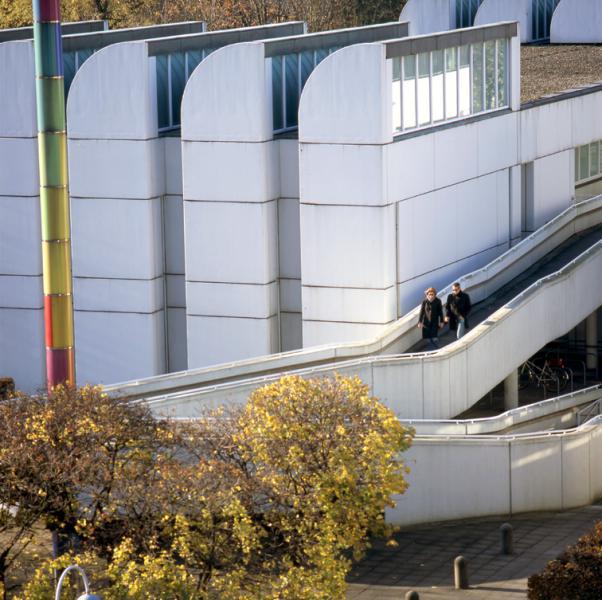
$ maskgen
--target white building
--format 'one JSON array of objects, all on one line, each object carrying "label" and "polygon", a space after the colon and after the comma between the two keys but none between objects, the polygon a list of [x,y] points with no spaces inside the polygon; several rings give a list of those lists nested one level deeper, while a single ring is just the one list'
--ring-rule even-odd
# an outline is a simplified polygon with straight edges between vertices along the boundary
[{"label": "white building", "polygon": [[[401,16],[412,21],[307,35],[302,22],[221,32],[183,32],[164,27],[158,40],[154,32],[106,32],[65,37],[66,67],[73,71],[67,108],[72,214],[76,349],[78,382],[113,383],[325,344],[340,344],[381,336],[416,305],[426,284],[439,287],[489,262],[589,192],[601,177],[602,89],[594,85],[521,100],[521,18],[456,30],[477,21],[495,2],[424,2],[416,5],[410,0]],[[13,92],[0,96],[0,250],[0,372],[14,377],[19,387],[30,390],[43,385],[43,335],[32,43],[8,41],[0,44],[0,74]],[[552,14],[551,3],[536,5],[553,25],[566,0],[561,0]],[[407,34],[437,26],[439,33]]]}]

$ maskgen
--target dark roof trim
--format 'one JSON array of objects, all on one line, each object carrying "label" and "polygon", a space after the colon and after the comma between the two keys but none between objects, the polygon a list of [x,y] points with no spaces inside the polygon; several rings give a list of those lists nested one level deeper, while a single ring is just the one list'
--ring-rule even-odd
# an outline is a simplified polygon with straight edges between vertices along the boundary
[{"label": "dark roof trim", "polygon": [[167,24],[133,28],[104,31],[93,34],[72,35],[63,37],[63,49],[66,51],[72,51],[84,49],[99,49],[112,44],[129,41],[139,41],[153,38],[204,32],[206,26],[204,22],[200,21],[193,21],[189,22]]},{"label": "dark roof trim", "polygon": [[536,107],[585,95],[602,91],[602,82],[597,82],[582,87],[550,94],[544,97],[533,100],[523,104],[520,106],[520,110],[527,110]]},{"label": "dark roof trim", "polygon": [[392,22],[390,23],[322,32],[274,40],[265,43],[265,57],[270,57],[326,48],[334,46],[346,46],[361,43],[367,43],[405,37],[409,34],[409,22]]},{"label": "dark roof trim", "polygon": [[154,56],[162,54],[192,50],[215,48],[237,43],[255,41],[270,38],[304,34],[307,26],[301,21],[295,21],[261,26],[214,31],[200,34],[180,36],[147,41],[149,56]]},{"label": "dark roof trim", "polygon": [[514,37],[518,35],[518,22],[504,22],[484,26],[461,29],[438,33],[411,37],[403,40],[397,40],[386,43],[386,58],[391,58],[450,48],[467,44],[483,42],[495,39]]},{"label": "dark roof trim", "polygon": [[[62,35],[91,33],[103,31],[108,29],[108,22],[101,20],[87,21],[61,23]],[[9,29],[0,29],[0,42],[11,41],[24,40],[33,38],[33,27],[25,27]]]}]

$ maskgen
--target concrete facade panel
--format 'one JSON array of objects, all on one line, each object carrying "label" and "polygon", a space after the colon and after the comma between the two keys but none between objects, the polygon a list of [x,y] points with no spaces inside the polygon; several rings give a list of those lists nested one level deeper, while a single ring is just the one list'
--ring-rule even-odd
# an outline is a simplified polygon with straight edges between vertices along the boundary
[{"label": "concrete facade panel", "polygon": [[183,195],[182,175],[182,144],[180,136],[170,136],[161,138],[164,146],[165,164],[165,191],[167,195]]},{"label": "concrete facade panel", "polygon": [[[29,393],[33,393],[45,388],[45,383],[44,321],[43,310],[14,309],[0,308],[0,370],[3,376],[13,377],[17,389]],[[0,282],[0,290],[3,286],[3,282]]]},{"label": "concrete facade panel", "polygon": [[574,187],[574,182],[571,178],[571,171],[570,166],[574,161],[574,150],[569,150],[544,157],[535,161],[533,166],[534,188],[534,227],[539,228],[570,205]]},{"label": "concrete facade panel", "polygon": [[518,21],[521,41],[522,43],[526,43],[532,40],[531,13],[532,0],[483,0],[475,16],[474,25],[477,26],[508,21]]},{"label": "concrete facade panel", "polygon": [[297,139],[280,139],[278,141],[280,161],[279,169],[280,173],[280,186],[281,184],[280,194],[281,198],[299,198],[299,144]]},{"label": "concrete facade panel", "polygon": [[278,198],[278,235],[279,257],[279,273],[280,277],[297,279],[301,277],[301,258],[300,235],[300,209],[299,200],[294,198]]},{"label": "concrete facade panel", "polygon": [[302,277],[304,285],[332,287],[351,287],[385,289],[395,283],[395,205],[385,207],[327,206],[307,205],[301,204],[301,219]]},{"label": "concrete facade panel", "polygon": [[184,214],[183,200],[182,196],[172,195],[167,195],[163,197],[163,225],[165,252],[165,269],[168,274],[184,274],[185,270],[184,241]]},{"label": "concrete facade panel", "polygon": [[381,44],[358,44],[342,48],[325,58],[313,72],[302,92],[299,108],[299,140],[304,143],[368,144],[380,144],[392,141],[391,87],[392,71],[391,61],[385,60],[385,47]]},{"label": "concrete facade panel", "polygon": [[187,369],[187,355],[186,332],[186,312],[185,308],[168,308],[167,312],[168,324],[168,368],[169,372],[175,372]]},{"label": "concrete facade panel", "polygon": [[[186,291],[187,311],[189,316],[234,317],[244,317],[260,319],[266,319],[278,313],[278,287],[277,283],[249,285],[248,284],[187,282]],[[246,299],[244,303],[240,302],[242,298]]]},{"label": "concrete facade panel", "polygon": [[434,156],[435,188],[442,188],[463,181],[477,177],[479,170],[479,128],[477,123],[456,127],[434,132]]},{"label": "concrete facade panel", "polygon": [[165,373],[164,311],[152,314],[107,312],[86,312],[76,311],[75,316],[76,348],[76,368],[78,384],[105,384],[142,378],[154,374]]},{"label": "concrete facade panel", "polygon": [[301,313],[302,309],[302,304],[301,299],[302,295],[301,288],[301,279],[281,279],[279,280],[280,298],[280,309],[281,311]]},{"label": "concrete facade panel", "polygon": [[[0,73],[2,73],[2,86],[11,93],[0,93],[0,137],[33,137],[37,135],[36,112],[35,77],[33,41],[25,41],[5,42],[0,45]],[[0,161],[1,166],[4,161]]]},{"label": "concrete facade panel", "polygon": [[74,288],[74,306],[76,311],[103,311],[133,313],[154,313],[162,309],[164,302],[164,281],[162,277],[150,280],[102,279],[87,277],[83,278],[75,277],[73,282]]},{"label": "concrete facade panel", "polygon": [[281,339],[281,351],[285,352],[302,348],[302,320],[301,313],[281,312],[280,317]]},{"label": "concrete facade panel", "polygon": [[551,509],[562,505],[561,454],[561,444],[559,439],[535,440],[522,440],[518,443],[511,442],[510,446],[511,460],[511,483],[512,513]]},{"label": "concrete facade panel", "polygon": [[277,317],[272,317],[268,319],[257,319],[226,317],[204,317],[187,315],[188,361],[188,368],[192,368],[223,363],[258,356],[270,354],[278,344],[277,333]]},{"label": "concrete facade panel", "polygon": [[43,309],[43,299],[42,276],[6,275],[0,274],[0,311],[2,308],[21,309]]},{"label": "concrete facade panel", "polygon": [[18,197],[0,196],[0,275],[38,275],[42,274],[40,215],[40,203],[38,197]]},{"label": "concrete facade panel", "polygon": [[551,22],[550,33],[551,43],[589,44],[590,43],[602,43],[602,7],[598,0],[562,0],[556,8]]},{"label": "concrete facade panel", "polygon": [[429,0],[429,2],[424,2],[424,0],[408,0],[401,12],[400,21],[409,21],[409,33],[411,36],[450,30],[455,28],[455,16],[452,10],[453,3],[449,0]]},{"label": "concrete facade panel", "polygon": [[186,244],[186,281],[217,282],[254,283],[266,284],[276,280],[277,274],[276,201],[259,204],[207,202],[185,202],[184,209]]},{"label": "concrete facade panel", "polygon": [[385,290],[315,287],[303,286],[302,294],[303,318],[308,320],[323,321],[340,321],[360,323],[384,324],[390,322],[397,318],[397,297],[395,285]]},{"label": "concrete facade panel", "polygon": [[351,342],[370,339],[378,335],[383,329],[383,325],[318,321],[313,321],[303,320],[302,337],[303,335],[303,347],[305,348],[327,344],[332,344],[334,339],[339,343]]},{"label": "concrete facade panel", "polygon": [[562,438],[562,503],[564,509],[589,504],[592,497],[590,481],[591,441],[591,432],[586,432]]},{"label": "concrete facade panel", "polygon": [[239,43],[220,48],[207,57],[195,70],[187,83],[182,101],[182,138],[187,141],[262,142],[272,138],[272,116],[271,99],[268,95],[271,85],[269,62],[264,56],[264,46],[260,43]]},{"label": "concrete facade panel", "polygon": [[69,162],[71,195],[75,197],[148,199],[162,195],[165,189],[164,174],[164,161],[162,141],[158,139],[147,141],[92,139],[73,139],[69,138]]},{"label": "concrete facade panel", "polygon": [[573,145],[571,100],[566,100],[526,109],[520,112],[520,152],[519,157],[522,164],[544,156],[568,149]]},{"label": "concrete facade panel", "polygon": [[[336,205],[382,206],[390,202],[385,196],[384,179],[383,146],[375,145],[342,145],[320,144],[302,144],[300,148],[300,172],[307,175],[302,176],[301,196],[306,203]],[[401,165],[397,168],[403,169]]]},{"label": "concrete facade panel", "polygon": [[75,276],[105,278],[109,277],[137,279],[154,279],[163,273],[161,234],[161,198],[149,200],[137,200],[106,198],[80,198],[74,197],[71,204],[73,259],[73,272]]},{"label": "concrete facade panel", "polygon": [[37,138],[0,138],[0,191],[3,196],[37,196],[39,192],[38,147]]},{"label": "concrete facade panel", "polygon": [[274,199],[279,196],[280,184],[278,169],[279,155],[277,142],[249,143],[192,142],[184,140],[183,147],[184,198],[188,200],[207,201],[230,201],[255,203]]},{"label": "concrete facade panel", "polygon": [[154,60],[149,61],[146,42],[126,42],[111,45],[95,52],[79,69],[73,81],[68,98],[67,107],[70,139],[146,140],[157,136],[157,119],[155,74],[156,70]]}]

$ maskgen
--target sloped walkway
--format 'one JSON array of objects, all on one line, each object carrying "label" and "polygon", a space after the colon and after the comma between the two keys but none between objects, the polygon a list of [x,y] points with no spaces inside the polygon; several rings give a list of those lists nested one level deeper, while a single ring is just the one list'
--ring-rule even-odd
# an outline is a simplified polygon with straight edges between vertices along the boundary
[{"label": "sloped walkway", "polygon": [[[363,560],[355,566],[349,578],[349,590],[347,596],[348,600],[382,600],[403,599],[408,590],[418,591],[421,600],[449,599],[460,600],[525,600],[527,596],[527,578],[542,569],[547,562],[560,554],[566,546],[575,543],[580,536],[588,532],[596,521],[602,520],[602,499],[597,504],[579,509],[546,513],[533,513],[507,518],[481,519],[406,529],[395,535],[398,547],[388,547],[379,541]],[[453,586],[453,560],[459,554],[467,559],[470,590],[455,590]],[[510,522],[514,529],[514,554],[507,556],[500,553],[500,524]]]}]

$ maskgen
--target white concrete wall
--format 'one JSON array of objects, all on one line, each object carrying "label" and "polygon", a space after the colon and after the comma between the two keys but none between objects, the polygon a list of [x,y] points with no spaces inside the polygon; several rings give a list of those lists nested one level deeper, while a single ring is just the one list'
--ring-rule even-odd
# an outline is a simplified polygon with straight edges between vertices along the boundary
[{"label": "white concrete wall", "polygon": [[[334,370],[336,361],[346,360],[374,355],[404,352],[418,341],[420,334],[416,327],[419,307],[416,307],[373,338],[351,343],[340,343],[315,347],[291,352],[187,371],[185,374],[165,375],[115,385],[107,389],[117,394],[138,397],[149,397],[171,392],[179,386],[200,388],[213,386],[217,381],[258,377],[263,374],[304,368],[329,363]],[[483,301],[574,234],[599,225],[602,221],[602,195],[573,205],[538,230],[480,269],[459,278],[463,289],[469,292],[474,302]],[[439,293],[442,298],[450,291],[450,284]]]},{"label": "white concrete wall", "polygon": [[183,211],[181,137],[173,136],[163,137],[165,178],[165,194],[163,198],[163,232],[165,253],[164,262],[166,293],[167,327],[167,370],[171,372],[185,370],[188,365],[187,357],[186,326],[185,271],[184,246],[184,220]]},{"label": "white concrete wall", "polygon": [[419,35],[449,30],[455,28],[455,3],[451,0],[408,0],[401,12],[399,21],[409,21],[409,35]]},{"label": "white concrete wall", "polygon": [[551,24],[550,39],[551,43],[569,43],[573,44],[586,43],[602,43],[602,4],[597,0],[561,0],[554,12]]},{"label": "white concrete wall", "polygon": [[293,140],[274,140],[272,132],[271,71],[261,43],[242,43],[223,48],[213,53],[199,65],[188,81],[182,104],[182,116],[188,365],[192,368],[297,348],[300,344],[300,290],[297,141]]},{"label": "white concrete wall", "polygon": [[476,14],[474,25],[477,26],[506,21],[518,21],[521,41],[523,44],[532,40],[532,0],[483,0]]},{"label": "white concrete wall", "polygon": [[79,383],[109,383],[124,377],[128,379],[166,372],[162,200],[165,190],[165,160],[163,142],[157,135],[155,74],[154,61],[149,61],[144,41],[112,45],[94,54],[77,73],[71,87],[67,107],[71,200],[77,376]]},{"label": "white concrete wall", "polygon": [[13,377],[18,388],[30,393],[45,386],[45,367],[42,274],[36,110],[35,105],[35,77],[33,45],[31,41],[0,43],[0,79],[2,86],[0,93],[0,375]]},{"label": "white concrete wall", "polygon": [[[602,280],[598,275],[602,268],[602,241],[597,243],[558,272],[535,283],[459,340],[436,352],[390,356],[374,356],[289,372],[307,376],[331,376],[333,372],[359,376],[381,400],[403,419],[449,419],[463,412],[480,399],[515,369],[547,343],[566,333],[602,304]],[[159,413],[174,411],[179,416],[195,416],[200,407],[228,402],[243,403],[253,389],[280,378],[281,374],[277,374],[210,386],[189,392],[170,395],[151,401],[151,407]]]},{"label": "white concrete wall", "polygon": [[517,436],[451,438],[437,437],[415,437],[412,447],[402,456],[412,472],[408,475],[409,489],[401,496],[396,497],[397,506],[387,511],[386,517],[389,522],[403,526],[428,522],[545,510],[562,510],[585,505],[595,501],[602,492],[602,464],[597,458],[602,450],[602,417],[598,418],[577,429],[553,434],[532,434]]}]

